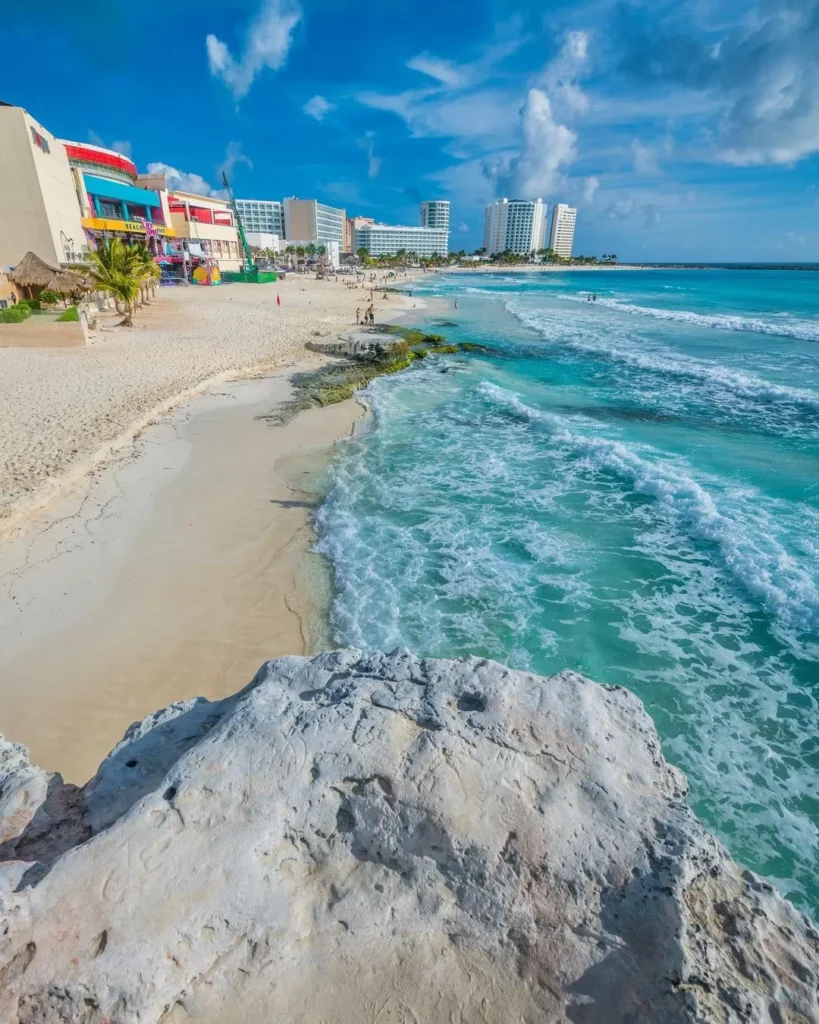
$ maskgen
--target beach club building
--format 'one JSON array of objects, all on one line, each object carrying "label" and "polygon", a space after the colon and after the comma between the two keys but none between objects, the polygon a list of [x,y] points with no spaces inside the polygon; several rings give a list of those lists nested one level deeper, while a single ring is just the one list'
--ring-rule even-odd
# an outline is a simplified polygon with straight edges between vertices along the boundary
[{"label": "beach club building", "polygon": [[174,236],[166,192],[145,187],[133,162],[122,153],[89,144],[62,141],[70,166],[86,239],[90,249],[95,249],[108,239],[119,238],[127,244],[150,241],[150,247],[158,254],[164,251],[159,240]]},{"label": "beach club building", "polygon": [[0,102],[0,267],[14,266],[31,250],[49,264],[56,265],[82,261],[86,256],[87,244],[73,175],[64,145],[23,108]]},{"label": "beach club building", "polygon": [[184,258],[187,252],[192,262],[215,263],[220,272],[238,272],[243,268],[238,232],[233,212],[227,200],[178,191],[172,191],[167,194],[171,221],[176,240],[169,247],[171,255]]}]

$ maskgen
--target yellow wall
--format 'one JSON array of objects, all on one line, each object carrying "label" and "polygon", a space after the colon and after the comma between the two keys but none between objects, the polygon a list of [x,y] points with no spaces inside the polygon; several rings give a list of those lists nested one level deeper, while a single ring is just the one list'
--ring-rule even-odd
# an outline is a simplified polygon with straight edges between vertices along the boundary
[{"label": "yellow wall", "polygon": [[[49,263],[58,264],[70,258],[65,247],[78,253],[85,248],[85,237],[80,218],[80,210],[64,145],[20,107],[0,107],[0,266],[16,265],[28,251],[33,251]],[[48,142],[49,152],[45,153],[33,143],[30,130],[31,126]]]},{"label": "yellow wall", "polygon": [[[11,281],[5,273],[0,272],[0,299],[6,303],[6,307],[9,307],[15,303],[20,296],[19,289]],[[14,301],[11,300],[14,295]]]}]

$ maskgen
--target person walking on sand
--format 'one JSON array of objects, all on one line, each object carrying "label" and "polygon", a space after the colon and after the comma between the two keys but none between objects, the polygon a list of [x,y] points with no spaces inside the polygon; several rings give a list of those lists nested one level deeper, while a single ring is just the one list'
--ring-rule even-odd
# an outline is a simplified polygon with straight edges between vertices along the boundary
[{"label": "person walking on sand", "polygon": [[280,294],[277,294],[277,305],[280,309],[281,305],[281,298]]},{"label": "person walking on sand", "polygon": [[361,311],[359,306],[356,310],[356,325],[360,324],[361,316]]}]

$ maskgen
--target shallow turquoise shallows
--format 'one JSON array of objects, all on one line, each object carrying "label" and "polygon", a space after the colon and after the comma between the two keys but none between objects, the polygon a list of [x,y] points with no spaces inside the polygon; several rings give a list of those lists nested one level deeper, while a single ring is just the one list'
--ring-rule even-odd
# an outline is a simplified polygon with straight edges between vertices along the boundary
[{"label": "shallow turquoise shallows", "polygon": [[471,652],[548,675],[566,667],[637,692],[654,718],[667,756],[688,773],[694,807],[740,861],[770,877],[801,906],[819,914],[819,273],[774,271],[626,271],[426,278],[414,294],[443,297],[456,327],[440,328],[452,340],[482,342],[493,350],[488,356],[433,356],[400,376],[379,379],[365,392],[373,417],[356,439],[341,448],[331,471],[331,490],[318,516],[319,548],[332,561],[336,587],[332,616],[338,641],[368,648],[406,646],[423,655],[449,658]]}]

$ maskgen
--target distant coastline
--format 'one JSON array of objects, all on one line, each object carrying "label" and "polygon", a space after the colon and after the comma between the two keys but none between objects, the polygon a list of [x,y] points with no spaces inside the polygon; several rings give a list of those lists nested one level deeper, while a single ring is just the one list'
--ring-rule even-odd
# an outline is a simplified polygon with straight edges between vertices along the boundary
[{"label": "distant coastline", "polygon": [[444,273],[472,274],[477,273],[511,273],[601,271],[677,270],[723,270],[808,271],[819,272],[819,263],[684,263],[623,263],[613,264],[560,265],[556,264],[505,265],[499,264],[454,267],[442,269]]}]

